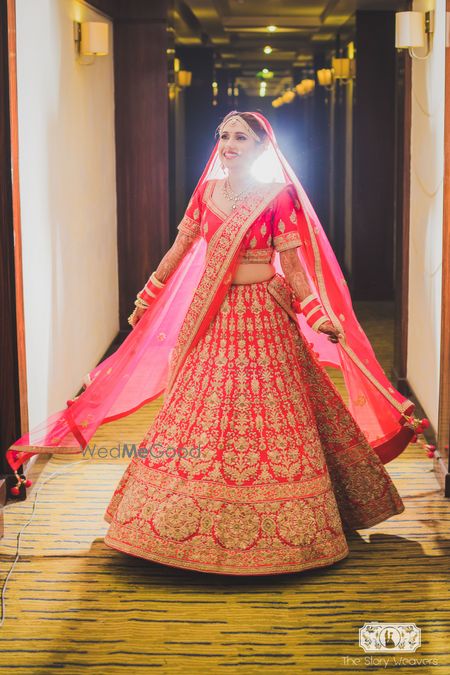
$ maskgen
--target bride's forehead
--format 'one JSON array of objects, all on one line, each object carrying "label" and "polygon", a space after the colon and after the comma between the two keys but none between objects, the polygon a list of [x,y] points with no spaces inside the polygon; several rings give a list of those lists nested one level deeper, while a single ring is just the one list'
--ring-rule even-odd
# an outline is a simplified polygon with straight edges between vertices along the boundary
[{"label": "bride's forehead", "polygon": [[243,133],[248,135],[248,132],[243,124],[237,119],[232,118],[223,124],[220,129],[221,133],[225,132],[223,131],[238,133]]}]

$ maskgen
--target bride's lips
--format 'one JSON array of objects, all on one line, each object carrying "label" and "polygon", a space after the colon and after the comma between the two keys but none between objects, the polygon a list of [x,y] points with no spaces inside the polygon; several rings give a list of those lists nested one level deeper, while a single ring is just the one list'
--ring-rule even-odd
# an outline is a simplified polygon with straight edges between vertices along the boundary
[{"label": "bride's lips", "polygon": [[240,153],[231,152],[231,151],[229,152],[224,152],[223,155],[226,159],[232,159],[240,156]]}]

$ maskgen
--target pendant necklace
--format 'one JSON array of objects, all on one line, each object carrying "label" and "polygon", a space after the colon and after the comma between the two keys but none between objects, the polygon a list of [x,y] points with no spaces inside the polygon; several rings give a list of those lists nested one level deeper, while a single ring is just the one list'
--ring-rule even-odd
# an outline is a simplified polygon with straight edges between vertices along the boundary
[{"label": "pendant necklace", "polygon": [[225,181],[222,188],[222,191],[226,199],[233,202],[232,209],[236,209],[238,202],[242,200],[250,191],[251,193],[252,185],[246,188],[238,193],[234,193],[232,189],[230,184],[229,177],[226,177]]}]

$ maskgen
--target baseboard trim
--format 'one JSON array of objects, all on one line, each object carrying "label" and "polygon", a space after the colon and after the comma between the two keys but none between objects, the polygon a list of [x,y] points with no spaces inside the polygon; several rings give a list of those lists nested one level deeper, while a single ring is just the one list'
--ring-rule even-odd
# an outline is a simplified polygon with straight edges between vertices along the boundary
[{"label": "baseboard trim", "polygon": [[[450,498],[450,476],[448,466],[448,457],[440,456],[433,459],[433,466],[437,480],[444,492],[445,497]],[[415,416],[420,417],[428,417],[407,378],[401,378],[401,393],[409,398],[416,406]],[[437,434],[435,429],[430,422],[430,427],[423,432],[427,443],[436,447],[441,455],[441,450],[437,446]]]}]

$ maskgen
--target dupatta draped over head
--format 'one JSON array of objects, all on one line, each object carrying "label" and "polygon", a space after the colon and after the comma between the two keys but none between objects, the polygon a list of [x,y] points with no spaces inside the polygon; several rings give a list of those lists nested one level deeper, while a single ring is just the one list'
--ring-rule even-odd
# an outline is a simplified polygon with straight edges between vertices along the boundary
[{"label": "dupatta draped over head", "polygon": [[[299,328],[316,353],[321,364],[340,368],[348,391],[350,411],[383,463],[387,463],[404,450],[414,434],[415,418],[410,417],[415,405],[394,388],[380,365],[365,333],[355,315],[346,281],[319,220],[301,184],[279,148],[272,128],[264,115],[251,113],[267,133],[265,149],[253,165],[252,172],[265,186],[249,195],[225,220],[208,244],[202,236],[198,237],[159,295],[114,354],[104,360],[84,378],[85,390],[71,403],[15,442],[7,451],[8,462],[15,472],[29,456],[39,453],[79,453],[84,450],[100,424],[126,416],[162,394],[169,396],[186,357],[206,330],[228,291],[244,237],[253,222],[287,184],[291,184],[297,196],[297,227],[303,245],[295,248],[313,291],[319,298],[330,319],[343,335],[337,343],[332,343],[325,334],[312,331],[302,314],[293,314]],[[194,191],[182,222],[188,227],[199,215],[196,203],[206,181],[227,176],[219,158],[218,140]],[[273,263],[278,274],[283,276],[279,252],[275,250]]]}]

